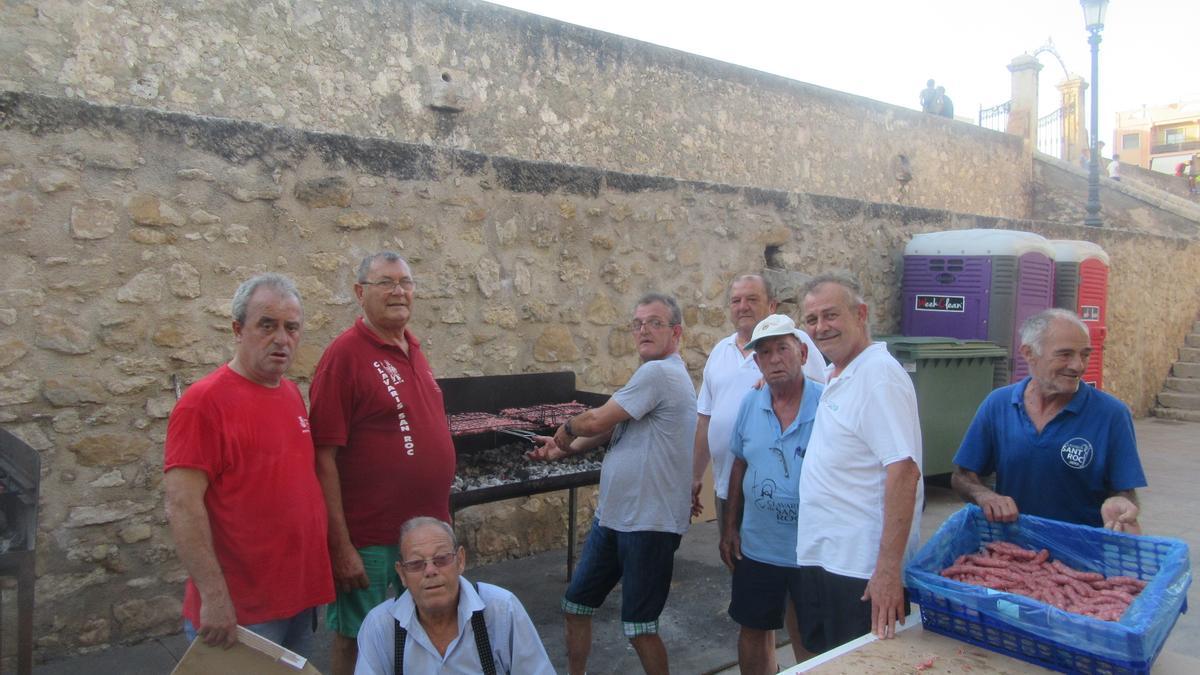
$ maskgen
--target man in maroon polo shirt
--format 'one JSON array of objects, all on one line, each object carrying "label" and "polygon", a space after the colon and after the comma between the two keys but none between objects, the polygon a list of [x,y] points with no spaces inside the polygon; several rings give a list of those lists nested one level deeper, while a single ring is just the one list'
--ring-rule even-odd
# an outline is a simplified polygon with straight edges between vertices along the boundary
[{"label": "man in maroon polo shirt", "polygon": [[357,654],[356,636],[365,614],[388,597],[388,585],[399,586],[393,564],[398,554],[395,544],[401,524],[414,517],[429,516],[449,522],[449,493],[455,470],[455,453],[445,416],[442,393],[416,339],[407,328],[413,306],[415,283],[408,263],[397,254],[384,251],[362,259],[354,288],[363,315],[329,345],[317,366],[310,391],[312,432],[317,454],[317,474],[323,490],[329,517],[329,545],[337,597],[327,608],[326,623],[335,633],[331,657],[334,675],[352,674]]}]

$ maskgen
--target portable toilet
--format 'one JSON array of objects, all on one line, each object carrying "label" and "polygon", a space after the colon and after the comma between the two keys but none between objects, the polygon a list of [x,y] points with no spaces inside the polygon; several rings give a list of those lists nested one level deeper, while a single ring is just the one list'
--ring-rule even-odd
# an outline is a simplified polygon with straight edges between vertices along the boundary
[{"label": "portable toilet", "polygon": [[1022,379],[1028,372],[1028,366],[1019,355],[1019,328],[1026,318],[1054,305],[1054,249],[1045,237],[1029,232],[986,229],[967,229],[914,235],[905,248],[903,273],[901,330],[905,336],[933,336],[988,340],[1008,350],[1007,369],[997,368],[994,385],[999,386]]},{"label": "portable toilet", "polygon": [[1107,306],[1110,263],[1108,254],[1099,246],[1091,242],[1070,240],[1050,240],[1055,252],[1055,306],[1075,312],[1088,325],[1093,351],[1084,377],[1085,381],[1098,388],[1102,388],[1103,356],[1103,345],[1107,336]]}]

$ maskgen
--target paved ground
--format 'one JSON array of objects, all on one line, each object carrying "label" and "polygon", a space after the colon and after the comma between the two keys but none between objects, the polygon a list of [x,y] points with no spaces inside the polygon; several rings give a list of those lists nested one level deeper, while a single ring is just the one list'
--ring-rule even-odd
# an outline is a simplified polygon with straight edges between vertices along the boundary
[{"label": "paved ground", "polygon": [[[736,661],[736,628],[724,613],[728,602],[728,577],[716,554],[717,535],[714,523],[702,523],[692,527],[677,554],[675,580],[670,600],[660,623],[675,673],[713,673],[726,669]],[[1143,524],[1148,533],[1181,538],[1196,552],[1200,546],[1200,523],[1196,516],[1196,483],[1200,478],[1200,424],[1147,418],[1136,423],[1137,436],[1151,488],[1143,492]],[[468,578],[504,585],[521,597],[534,620],[557,669],[565,673],[565,656],[558,602],[565,585],[565,551],[554,551],[468,570]],[[186,647],[180,636],[114,649],[102,653],[44,664],[34,670],[39,675],[168,673]],[[636,656],[621,635],[617,602],[608,602],[595,617],[593,652],[588,671],[596,675],[640,672]],[[1200,612],[1194,611],[1181,617],[1164,649],[1200,658]],[[948,490],[932,486],[927,489],[927,507],[922,522],[923,540],[931,535],[944,518],[962,505]],[[328,635],[322,632],[314,664],[326,673]],[[1200,584],[1194,584],[1189,593],[1189,606],[1200,607]],[[780,651],[780,667],[792,665],[789,647]]]}]

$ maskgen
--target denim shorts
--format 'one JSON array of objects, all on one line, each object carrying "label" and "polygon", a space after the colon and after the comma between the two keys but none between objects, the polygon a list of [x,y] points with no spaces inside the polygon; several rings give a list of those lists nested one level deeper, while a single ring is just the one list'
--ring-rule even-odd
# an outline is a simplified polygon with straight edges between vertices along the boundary
[{"label": "denim shorts", "polygon": [[[250,625],[244,627],[308,659],[312,658],[314,649],[314,626],[316,607],[299,612],[292,617]],[[185,636],[189,643],[197,638],[198,632],[190,620],[185,618],[183,624]]]},{"label": "denim shorts", "polygon": [[622,585],[621,617],[625,635],[631,638],[639,635],[658,634],[658,620],[669,594],[673,570],[673,558],[681,540],[681,534],[651,531],[623,532],[600,526],[595,519],[562,604],[565,613],[591,616],[619,581]]}]

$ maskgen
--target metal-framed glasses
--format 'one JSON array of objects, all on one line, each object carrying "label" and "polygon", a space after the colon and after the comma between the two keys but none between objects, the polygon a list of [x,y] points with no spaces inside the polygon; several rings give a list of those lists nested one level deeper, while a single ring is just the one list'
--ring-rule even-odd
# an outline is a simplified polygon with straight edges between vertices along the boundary
[{"label": "metal-framed glasses", "polygon": [[456,554],[451,552],[436,555],[431,558],[404,561],[400,562],[400,566],[405,572],[413,574],[423,572],[426,568],[428,564],[432,562],[437,568],[444,568],[452,564],[456,559]]},{"label": "metal-framed glasses", "polygon": [[409,277],[405,277],[399,280],[395,280],[386,278],[376,281],[363,281],[358,283],[365,286],[374,286],[387,293],[392,293],[398,287],[407,292],[412,292],[415,288],[415,280]]},{"label": "metal-framed glasses", "polygon": [[656,318],[653,318],[646,321],[635,319],[630,322],[629,329],[633,332],[640,332],[644,326],[652,330],[659,330],[663,328],[677,325],[674,323],[668,322],[664,322]]}]

